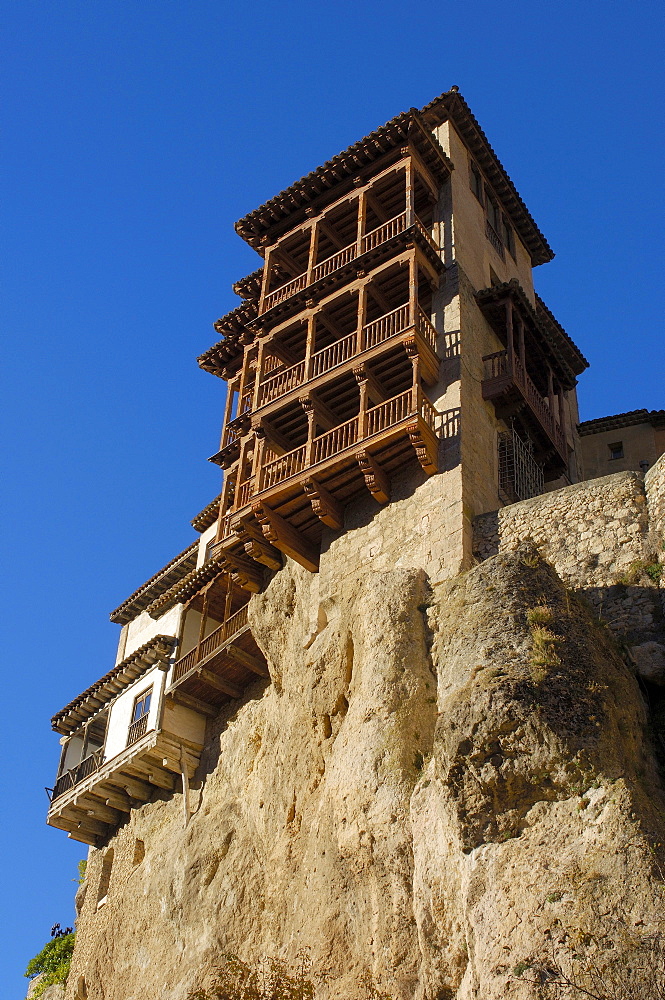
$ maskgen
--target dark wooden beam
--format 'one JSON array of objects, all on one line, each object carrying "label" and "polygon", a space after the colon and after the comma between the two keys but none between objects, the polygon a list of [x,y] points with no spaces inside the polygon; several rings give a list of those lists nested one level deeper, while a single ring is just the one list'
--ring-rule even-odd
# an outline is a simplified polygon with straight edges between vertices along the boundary
[{"label": "dark wooden beam", "polygon": [[324,220],[319,220],[318,225],[319,231],[326,235],[336,248],[338,251],[343,249],[346,245],[334,230]]},{"label": "dark wooden beam", "polygon": [[291,524],[262,502],[254,502],[251,507],[256,518],[262,525],[264,536],[276,547],[312,572],[318,571],[319,561],[319,554],[315,547],[296,529]]},{"label": "dark wooden beam", "polygon": [[182,691],[177,687],[168,692],[168,696],[175,702],[209,717],[215,717],[220,709],[201,700]]},{"label": "dark wooden beam", "polygon": [[230,644],[226,649],[229,654],[240,663],[259,676],[269,678],[270,676],[268,669],[261,659],[251,654],[234,644]]},{"label": "dark wooden beam", "polygon": [[389,313],[395,308],[382,292],[371,282],[366,285],[367,292],[384,311],[384,313]]},{"label": "dark wooden beam", "polygon": [[310,501],[313,511],[320,520],[329,527],[339,531],[343,526],[344,516],[344,506],[337,501],[333,495],[314,478],[303,481],[304,491]]},{"label": "dark wooden beam", "polygon": [[211,687],[232,698],[237,699],[242,697],[242,689],[218,676],[210,670],[202,668],[197,672],[202,680]]},{"label": "dark wooden beam", "polygon": [[313,391],[304,396],[299,397],[299,400],[306,412],[313,410],[316,423],[326,431],[330,430],[339,424],[339,418],[337,414],[325,404],[317,398]]},{"label": "dark wooden beam", "polygon": [[363,364],[354,369],[354,375],[359,383],[364,381],[367,386],[367,394],[372,402],[377,405],[389,398],[389,394],[384,388],[378,379],[372,374],[367,365]]},{"label": "dark wooden beam", "polygon": [[369,452],[364,450],[356,452],[355,456],[364,477],[367,488],[378,503],[385,504],[390,501],[390,482],[388,476]]}]

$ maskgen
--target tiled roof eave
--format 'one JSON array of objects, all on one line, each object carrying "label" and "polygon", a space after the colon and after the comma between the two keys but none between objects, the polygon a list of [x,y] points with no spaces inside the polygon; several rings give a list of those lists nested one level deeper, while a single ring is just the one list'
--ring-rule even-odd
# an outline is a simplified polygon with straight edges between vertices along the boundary
[{"label": "tiled roof eave", "polygon": [[619,429],[640,424],[649,424],[654,427],[665,428],[665,410],[655,410],[640,409],[615,415],[611,415],[582,422],[578,426],[579,435],[585,436],[606,431]]},{"label": "tiled roof eave", "polygon": [[589,364],[564,329],[558,323],[551,312],[547,309],[547,317],[533,308],[519,282],[515,278],[511,280],[476,292],[476,299],[481,308],[499,303],[507,297],[511,297],[520,307],[534,328],[539,331],[553,355],[557,360],[563,371],[567,372],[568,389],[572,389],[576,383],[576,378]]},{"label": "tiled roof eave", "polygon": [[[88,719],[95,715],[123,689],[131,685],[146,671],[160,662],[168,661],[177,642],[174,636],[160,635],[155,636],[124,659],[52,717],[51,723],[54,730],[63,734],[73,733]],[[128,668],[132,674],[127,675]]]},{"label": "tiled roof eave", "polygon": [[211,559],[198,569],[193,569],[188,575],[159,597],[148,607],[148,613],[154,618],[158,618],[176,603],[184,603],[192,597],[204,586],[225,571],[225,564],[219,560]]},{"label": "tiled roof eave", "polygon": [[180,579],[188,573],[191,567],[196,561],[199,541],[198,538],[135,591],[110,614],[110,620],[115,623],[123,625],[131,621],[147,607],[156,596],[173,585],[174,578]]},{"label": "tiled roof eave", "polygon": [[554,257],[554,253],[530,213],[476,118],[457,88],[453,88],[432,101],[421,109],[421,114],[427,123],[435,127],[450,119],[466,142],[501,200],[522,240],[529,252],[534,266],[550,261]]},{"label": "tiled roof eave", "polygon": [[201,533],[205,531],[214,524],[218,517],[221,498],[221,493],[194,517],[190,523],[195,530]]},{"label": "tiled roof eave", "polygon": [[256,249],[260,248],[262,237],[296,213],[302,212],[312,202],[323,197],[327,192],[342,191],[341,184],[351,183],[354,177],[376,160],[411,140],[420,145],[420,152],[425,154],[431,169],[448,174],[452,169],[452,164],[436,139],[422,124],[418,111],[414,108],[397,116],[376,130],[321,165],[238,221],[235,227],[238,234]]}]

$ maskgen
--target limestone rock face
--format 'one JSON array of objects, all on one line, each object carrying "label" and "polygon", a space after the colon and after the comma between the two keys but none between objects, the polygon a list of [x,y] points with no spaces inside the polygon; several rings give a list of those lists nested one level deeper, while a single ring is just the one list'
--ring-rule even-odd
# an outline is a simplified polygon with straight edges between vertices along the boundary
[{"label": "limestone rock face", "polygon": [[513,980],[511,968],[579,936],[599,941],[599,962],[623,947],[627,934],[650,934],[658,930],[663,896],[652,847],[665,839],[661,784],[646,732],[645,707],[636,680],[610,636],[530,546],[496,556],[461,577],[431,588],[422,569],[347,574],[319,600],[319,578],[290,562],[249,605],[252,630],[269,663],[272,682],[259,681],[211,723],[187,826],[180,794],[164,796],[133,811],[112,842],[114,863],[107,899],[99,906],[96,889],[104,850],[91,850],[67,998],[86,996],[93,1000],[183,1000],[229,952],[253,964],[270,955],[294,962],[301,949],[308,949],[322,1000],[356,997],[365,972],[395,1000],[459,1000],[537,997],[536,988]]}]

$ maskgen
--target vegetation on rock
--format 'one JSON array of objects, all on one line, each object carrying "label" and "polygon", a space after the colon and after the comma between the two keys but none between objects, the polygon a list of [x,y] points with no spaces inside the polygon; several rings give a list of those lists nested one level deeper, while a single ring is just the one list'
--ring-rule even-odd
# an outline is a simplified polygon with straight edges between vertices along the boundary
[{"label": "vegetation on rock", "polygon": [[68,932],[60,932],[59,925],[55,925],[51,938],[34,958],[29,962],[24,975],[30,979],[40,978],[33,991],[31,1000],[38,1000],[50,985],[66,983],[70,968],[72,955],[74,947],[75,933],[67,928]]}]

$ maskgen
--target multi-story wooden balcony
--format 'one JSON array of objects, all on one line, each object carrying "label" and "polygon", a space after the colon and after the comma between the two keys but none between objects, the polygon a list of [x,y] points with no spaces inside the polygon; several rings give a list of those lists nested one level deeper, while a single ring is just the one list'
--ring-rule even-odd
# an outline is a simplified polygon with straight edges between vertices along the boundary
[{"label": "multi-story wooden balcony", "polygon": [[540,452],[547,452],[554,448],[563,463],[567,464],[567,445],[564,432],[554,412],[540,394],[525,368],[519,356],[515,355],[510,358],[507,349],[484,357],[485,375],[482,385],[483,398],[500,404],[501,415],[505,418],[528,409],[529,421],[535,440],[540,439]]},{"label": "multi-story wooden balcony", "polygon": [[201,748],[157,728],[147,729],[148,718],[144,717],[130,728],[127,747],[110,759],[104,759],[104,747],[98,748],[75,766],[60,775],[52,792],[47,822],[51,826],[67,831],[70,838],[96,846],[110,835],[131,808],[149,800],[155,790],[173,792],[176,786],[176,778],[185,772],[192,775],[198,762]]},{"label": "multi-story wooden balcony", "polygon": [[[439,249],[424,223],[415,215],[410,221],[408,213],[404,211],[355,241],[266,294],[261,301],[258,312],[261,316],[300,293],[307,293],[303,299],[312,294],[346,282],[349,275],[359,268],[369,269],[395,253],[395,244],[404,242],[409,236],[417,240],[439,263]],[[299,304],[294,302],[294,308]]]},{"label": "multi-story wooden balcony", "polygon": [[228,700],[241,697],[245,688],[258,677],[269,678],[269,673],[264,656],[254,640],[248,622],[248,609],[246,604],[175,662],[166,694],[174,700],[208,714],[215,714],[220,704]]}]

